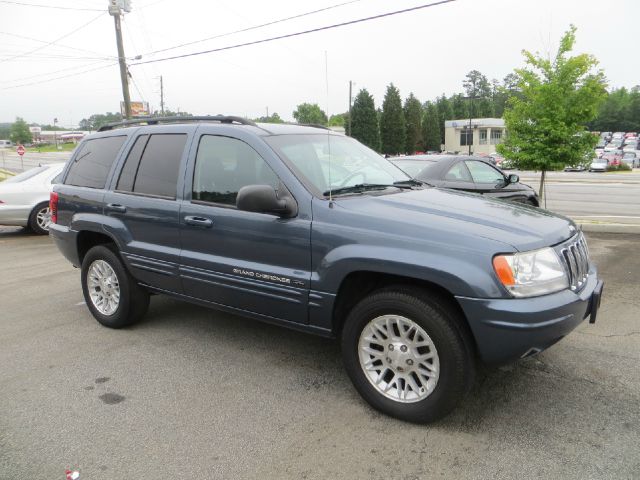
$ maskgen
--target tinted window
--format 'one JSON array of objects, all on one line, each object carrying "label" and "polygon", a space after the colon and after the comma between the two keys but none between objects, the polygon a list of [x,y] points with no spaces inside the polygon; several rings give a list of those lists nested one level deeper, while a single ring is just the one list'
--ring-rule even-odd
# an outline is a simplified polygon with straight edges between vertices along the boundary
[{"label": "tinted window", "polygon": [[444,180],[449,181],[472,182],[472,179],[470,175],[468,170],[463,162],[457,162],[452,166],[446,174]]},{"label": "tinted window", "polygon": [[414,177],[418,176],[425,168],[436,162],[425,161],[399,160],[391,161],[399,167],[406,173],[411,176]]},{"label": "tinted window", "polygon": [[257,184],[262,185],[270,185],[277,189],[279,181],[275,174],[258,153],[245,143],[239,140],[227,137],[206,135],[201,138],[198,149],[194,174],[192,200],[235,205],[238,190],[244,186]]},{"label": "tinted window", "polygon": [[159,134],[150,136],[140,162],[135,178],[133,192],[154,195],[172,198],[176,198],[178,172],[187,136],[186,134]]},{"label": "tinted window", "polygon": [[120,174],[116,189],[122,191],[132,191],[138,166],[149,136],[147,135],[141,135],[136,140],[128,155]]},{"label": "tinted window", "polygon": [[494,168],[481,161],[465,161],[467,166],[475,183],[490,183],[494,184],[505,181],[503,174]]},{"label": "tinted window", "polygon": [[65,184],[70,185],[81,186],[93,188],[104,188],[107,176],[116,157],[116,156],[127,136],[114,136],[89,140],[83,143],[72,164],[66,177]]}]

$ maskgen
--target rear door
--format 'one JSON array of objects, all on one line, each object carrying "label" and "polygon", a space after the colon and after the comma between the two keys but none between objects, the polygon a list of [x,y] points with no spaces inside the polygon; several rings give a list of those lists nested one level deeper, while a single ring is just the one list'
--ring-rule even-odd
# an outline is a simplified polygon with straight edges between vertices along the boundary
[{"label": "rear door", "polygon": [[191,129],[171,127],[170,129],[155,127],[151,129],[141,130],[135,138],[118,174],[112,181],[112,189],[104,197],[104,214],[119,221],[106,224],[105,228],[122,241],[121,250],[122,255],[135,277],[140,281],[151,286],[179,294],[182,290],[178,272],[180,253],[180,232],[178,187],[179,179],[183,176]]},{"label": "rear door", "polygon": [[248,143],[238,138],[204,133],[197,139],[197,154],[192,156],[185,184],[187,189],[181,213],[182,244],[181,273],[185,294],[196,298],[273,318],[307,324],[308,289],[311,263],[310,244],[311,219],[298,217],[285,219],[274,215],[236,210],[235,201],[239,189],[247,185],[271,185],[280,192],[286,188],[265,159]]}]

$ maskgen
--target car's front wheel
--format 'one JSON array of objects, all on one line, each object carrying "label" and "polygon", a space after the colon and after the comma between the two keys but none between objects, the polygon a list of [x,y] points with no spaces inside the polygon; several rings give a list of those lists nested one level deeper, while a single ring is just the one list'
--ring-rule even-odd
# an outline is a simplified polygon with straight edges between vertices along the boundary
[{"label": "car's front wheel", "polygon": [[89,309],[98,322],[105,326],[112,328],[119,328],[130,325],[140,319],[146,313],[149,303],[149,293],[137,284],[135,280],[128,272],[116,252],[104,245],[92,247],[83,258],[81,274],[82,285],[85,301]]},{"label": "car's front wheel", "polygon": [[342,332],[342,353],[346,369],[356,389],[371,406],[394,417],[411,422],[426,423],[439,419],[449,413],[464,397],[471,387],[474,376],[474,357],[470,339],[455,308],[435,294],[411,287],[395,287],[377,291],[365,298],[355,306],[348,316]]}]

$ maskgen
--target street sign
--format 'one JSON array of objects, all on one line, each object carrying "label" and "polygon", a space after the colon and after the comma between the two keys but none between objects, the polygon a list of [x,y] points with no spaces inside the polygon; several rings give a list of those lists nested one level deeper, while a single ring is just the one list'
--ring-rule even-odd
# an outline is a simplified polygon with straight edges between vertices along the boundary
[{"label": "street sign", "polygon": [[24,154],[25,152],[25,150],[24,146],[20,145],[19,145],[16,150],[19,156],[20,154],[21,158]]}]

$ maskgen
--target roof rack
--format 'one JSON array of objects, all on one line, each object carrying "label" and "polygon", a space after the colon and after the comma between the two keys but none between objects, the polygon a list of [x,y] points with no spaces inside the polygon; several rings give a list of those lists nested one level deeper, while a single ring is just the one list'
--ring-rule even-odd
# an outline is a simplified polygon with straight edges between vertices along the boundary
[{"label": "roof rack", "polygon": [[215,122],[227,124],[237,123],[236,124],[256,126],[253,121],[240,117],[234,116],[216,115],[214,116],[183,116],[161,117],[155,117],[149,116],[109,123],[99,127],[98,132],[109,131],[117,128],[121,128],[138,125],[154,125],[176,123],[203,122]]}]

